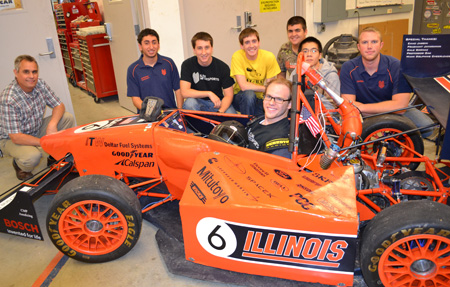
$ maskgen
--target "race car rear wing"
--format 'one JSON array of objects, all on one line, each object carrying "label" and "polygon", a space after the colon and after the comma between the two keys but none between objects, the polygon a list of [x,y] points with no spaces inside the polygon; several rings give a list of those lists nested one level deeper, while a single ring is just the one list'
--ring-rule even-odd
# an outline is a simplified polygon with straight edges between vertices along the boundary
[{"label": "race car rear wing", "polygon": [[44,240],[39,225],[36,212],[33,203],[39,197],[56,183],[62,181],[72,169],[73,165],[73,158],[70,154],[50,167],[45,168],[30,179],[19,184],[0,195],[0,232],[32,239]]}]

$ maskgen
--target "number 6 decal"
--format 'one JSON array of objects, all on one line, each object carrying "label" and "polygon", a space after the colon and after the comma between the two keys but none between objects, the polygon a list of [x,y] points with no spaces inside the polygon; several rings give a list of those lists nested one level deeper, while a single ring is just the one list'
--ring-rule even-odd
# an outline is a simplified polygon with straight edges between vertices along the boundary
[{"label": "number 6 decal", "polygon": [[[219,225],[217,225],[215,229],[209,234],[208,239],[208,243],[214,248],[218,250],[222,250],[225,248],[226,244],[226,243],[222,236],[216,233],[219,230],[221,226]],[[222,244],[220,246],[216,246],[212,239],[214,237],[218,237],[218,239],[222,241]]]},{"label": "number 6 decal", "polygon": [[232,254],[235,250],[237,245],[237,240],[235,235],[231,228],[227,225],[225,221],[219,219],[213,218],[207,217],[209,218],[204,218],[199,221],[196,228],[196,235],[199,242],[204,249],[211,254],[221,257],[227,257]]}]

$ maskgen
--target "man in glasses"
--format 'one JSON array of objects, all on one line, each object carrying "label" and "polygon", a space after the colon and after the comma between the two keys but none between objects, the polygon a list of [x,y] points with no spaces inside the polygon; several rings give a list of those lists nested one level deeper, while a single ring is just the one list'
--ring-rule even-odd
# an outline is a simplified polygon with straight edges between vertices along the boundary
[{"label": "man in glasses", "polygon": [[[322,47],[321,43],[317,38],[313,37],[306,37],[300,44],[299,48],[299,52],[303,52],[304,61],[321,74],[327,84],[327,86],[333,90],[336,94],[340,95],[340,81],[339,77],[338,72],[334,65],[326,60],[322,55]],[[327,109],[335,109],[334,103],[331,98],[324,97],[324,92],[321,88],[317,87],[313,87],[309,84],[309,88],[313,89],[318,92],[320,98],[324,104]],[[292,83],[298,83],[298,76],[295,68],[292,74],[291,79]],[[294,85],[294,90],[296,93],[296,85]],[[306,77],[306,82],[308,85],[308,80]]]},{"label": "man in glasses", "polygon": [[307,29],[306,22],[304,18],[300,16],[292,16],[288,21],[286,26],[287,34],[289,41],[285,43],[281,46],[277,55],[277,61],[280,67],[281,72],[278,77],[286,78],[288,71],[290,76],[296,66],[299,48],[300,43],[304,40],[307,34]]},{"label": "man in glasses", "polygon": [[248,123],[247,127],[249,143],[249,148],[285,157],[290,158],[290,154],[288,150],[289,140],[289,135],[290,123],[288,117],[288,112],[291,107],[291,97],[292,83],[284,78],[276,78],[268,83],[264,95],[263,106],[265,114],[255,119]]}]

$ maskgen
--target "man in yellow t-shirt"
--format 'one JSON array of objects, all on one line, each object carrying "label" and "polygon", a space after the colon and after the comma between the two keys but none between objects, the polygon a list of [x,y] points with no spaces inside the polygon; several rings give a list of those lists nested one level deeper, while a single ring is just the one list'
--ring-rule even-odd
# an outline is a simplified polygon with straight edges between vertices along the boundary
[{"label": "man in yellow t-shirt", "polygon": [[260,45],[260,41],[258,32],[251,28],[246,28],[240,33],[239,38],[241,49],[235,52],[232,57],[230,71],[230,75],[235,78],[236,83],[234,87],[234,95],[233,104],[234,108],[244,114],[259,116],[264,114],[263,103],[263,93],[265,88],[264,84],[274,78],[281,72],[275,56],[270,52],[265,50],[259,49]]}]

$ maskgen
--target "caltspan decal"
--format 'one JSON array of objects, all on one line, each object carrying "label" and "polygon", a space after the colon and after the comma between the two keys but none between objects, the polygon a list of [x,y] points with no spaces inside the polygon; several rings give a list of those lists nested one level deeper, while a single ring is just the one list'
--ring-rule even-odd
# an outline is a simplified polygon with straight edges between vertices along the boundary
[{"label": "caltspan decal", "polygon": [[219,257],[252,263],[278,266],[282,267],[313,270],[335,273],[353,273],[356,246],[356,235],[313,233],[296,230],[280,229],[262,226],[249,225],[221,220],[216,218],[207,217],[200,220],[196,228],[196,235],[202,247],[211,254]]}]

